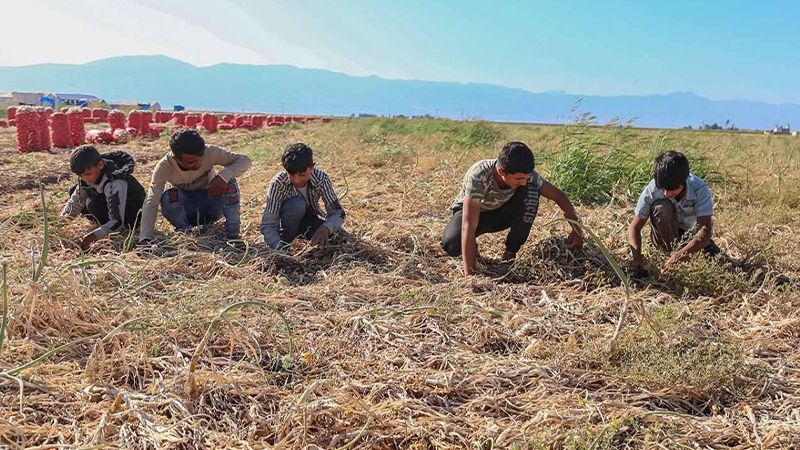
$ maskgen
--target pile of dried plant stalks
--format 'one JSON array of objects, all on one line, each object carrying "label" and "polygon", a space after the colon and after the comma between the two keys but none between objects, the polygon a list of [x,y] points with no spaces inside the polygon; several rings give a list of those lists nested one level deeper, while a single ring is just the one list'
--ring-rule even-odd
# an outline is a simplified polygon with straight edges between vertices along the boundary
[{"label": "pile of dried plant stalks", "polygon": [[[152,250],[123,252],[125,235],[98,244],[91,255],[82,256],[74,241],[88,225],[81,221],[63,222],[56,214],[68,182],[47,185],[49,253],[37,281],[31,274],[40,262],[44,228],[38,187],[0,188],[0,252],[7,264],[8,332],[0,354],[0,444],[13,448],[407,448],[791,448],[800,446],[800,295],[767,277],[726,299],[688,295],[657,283],[631,289],[631,308],[615,346],[610,344],[626,291],[596,244],[574,254],[563,249],[564,224],[550,223],[557,214],[552,205],[544,205],[533,235],[516,264],[505,266],[491,258],[502,250],[503,235],[481,238],[483,275],[468,281],[461,276],[459,260],[446,257],[436,244],[447,217],[443,209],[459,179],[439,175],[463,170],[459,168],[410,169],[411,187],[381,167],[368,176],[386,175],[378,188],[347,178],[348,237],[335,240],[329,249],[314,249],[298,241],[288,254],[274,253],[259,243],[257,227],[245,228],[246,246],[234,247],[219,239],[215,228],[177,236],[161,224],[167,239]],[[617,254],[625,252],[618,226],[625,208],[582,209],[588,227],[610,231],[602,242]],[[278,169],[270,160],[243,181],[243,213],[246,222],[258,221],[265,186],[250,186]],[[135,149],[152,167],[164,147],[155,143]],[[32,167],[49,159],[66,162],[66,154],[29,156]],[[0,170],[7,173],[17,155],[0,152]],[[375,194],[394,211],[363,203]],[[655,324],[648,326],[636,305],[643,305]],[[318,127],[273,139],[296,139]]]}]

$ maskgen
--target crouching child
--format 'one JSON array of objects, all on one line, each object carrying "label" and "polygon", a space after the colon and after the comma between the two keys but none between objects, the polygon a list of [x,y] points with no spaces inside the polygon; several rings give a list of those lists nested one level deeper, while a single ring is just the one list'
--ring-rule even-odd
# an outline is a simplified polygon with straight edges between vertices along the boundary
[{"label": "crouching child", "polygon": [[84,145],[76,148],[70,156],[70,170],[79,177],[78,183],[70,189],[70,197],[61,214],[70,217],[81,215],[88,217],[100,225],[80,239],[80,246],[85,252],[94,242],[124,227],[135,228],[145,197],[144,188],[133,175],[135,160],[130,154],[120,151],[102,154],[92,145]]},{"label": "crouching child", "polygon": [[693,254],[701,251],[712,256],[720,254],[720,248],[712,241],[713,227],[713,203],[712,194],[705,180],[690,173],[689,161],[681,152],[669,151],[660,155],[655,159],[653,167],[653,178],[640,195],[635,210],[635,214],[628,228],[628,239],[632,260],[632,271],[635,276],[642,276],[646,274],[643,268],[642,245],[641,231],[649,219],[651,223],[650,242],[660,250],[671,253],[662,270],[667,270],[676,263],[687,259]]},{"label": "crouching child", "polygon": [[[477,247],[476,238],[483,234],[508,230],[503,260],[512,260],[526,241],[538,212],[540,196],[554,201],[564,213],[564,217],[573,221],[578,221],[575,209],[566,195],[548,182],[535,171],[534,155],[528,146],[521,142],[506,143],[496,159],[478,161],[467,172],[452,207],[453,215],[444,230],[441,245],[449,256],[462,256],[464,274],[470,276],[475,272]],[[582,247],[583,238],[579,226],[571,224],[572,230],[567,239],[567,247],[572,250]]]},{"label": "crouching child", "polygon": [[[303,143],[295,143],[286,148],[282,156],[282,163],[284,170],[275,175],[269,185],[260,228],[266,244],[273,249],[281,249],[287,246],[297,237],[309,239],[312,245],[324,247],[331,236],[340,230],[346,215],[335,192],[329,176],[323,171],[315,167],[312,149]],[[324,215],[319,206],[320,199],[324,203],[326,211]]]},{"label": "crouching child", "polygon": [[[207,145],[201,135],[194,129],[182,129],[175,132],[170,139],[170,151],[156,165],[153,172],[147,196],[143,207],[139,243],[144,244],[152,241],[159,205],[164,216],[178,232],[184,232],[195,226],[210,224],[224,217],[224,231],[227,239],[235,240],[240,239],[240,194],[236,178],[242,175],[251,165],[251,159],[245,155],[234,153],[212,145]],[[165,191],[166,183],[172,186]],[[222,166],[221,170],[217,173],[217,166]]]}]

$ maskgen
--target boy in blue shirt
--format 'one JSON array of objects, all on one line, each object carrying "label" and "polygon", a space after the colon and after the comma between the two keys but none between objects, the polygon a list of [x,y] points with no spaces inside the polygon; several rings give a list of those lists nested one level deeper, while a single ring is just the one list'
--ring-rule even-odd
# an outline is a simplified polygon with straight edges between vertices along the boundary
[{"label": "boy in blue shirt", "polygon": [[[632,270],[635,276],[644,275],[641,245],[641,232],[647,221],[651,221],[650,242],[658,248],[672,253],[662,268],[666,271],[677,262],[685,260],[692,254],[701,251],[713,256],[719,254],[720,250],[712,240],[713,228],[713,201],[711,191],[704,180],[690,173],[688,160],[681,152],[669,151],[660,155],[655,159],[653,169],[653,178],[640,195],[635,210],[635,215],[628,229],[628,240],[632,258]],[[692,237],[687,242],[683,237]]]}]

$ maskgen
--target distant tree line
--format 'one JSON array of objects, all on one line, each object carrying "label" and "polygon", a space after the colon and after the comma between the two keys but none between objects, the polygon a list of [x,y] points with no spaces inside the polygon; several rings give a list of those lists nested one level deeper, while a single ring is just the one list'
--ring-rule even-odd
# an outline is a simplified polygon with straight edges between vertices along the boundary
[{"label": "distant tree line", "polygon": [[[726,120],[723,126],[715,122],[711,124],[701,123],[696,129],[701,130],[718,130],[735,131],[739,131],[739,128],[729,121],[731,120]],[[691,125],[686,125],[688,126],[682,127],[685,129],[694,129]]]}]

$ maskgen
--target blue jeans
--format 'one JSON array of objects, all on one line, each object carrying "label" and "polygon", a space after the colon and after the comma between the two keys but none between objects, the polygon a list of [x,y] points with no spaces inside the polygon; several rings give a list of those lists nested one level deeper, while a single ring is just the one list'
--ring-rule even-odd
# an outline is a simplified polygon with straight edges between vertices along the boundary
[{"label": "blue jeans", "polygon": [[211,198],[206,190],[196,191],[188,191],[173,187],[162,194],[160,202],[163,216],[179,231],[185,231],[194,226],[213,223],[221,217],[225,217],[224,229],[227,236],[238,236],[240,232],[240,194],[236,180],[231,178],[223,195],[217,198]]},{"label": "blue jeans", "polygon": [[291,242],[297,237],[302,235],[309,240],[317,230],[324,222],[308,205],[305,198],[301,194],[288,199],[282,204],[280,212],[280,235],[283,242]]}]

